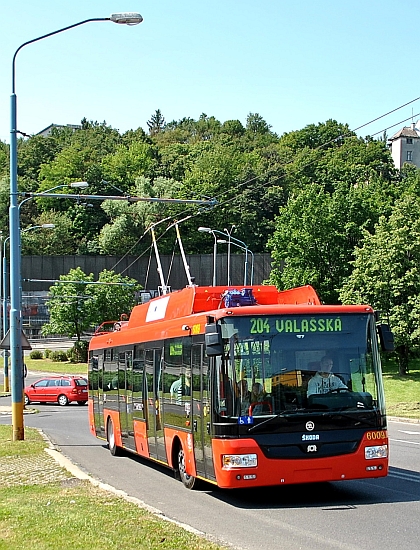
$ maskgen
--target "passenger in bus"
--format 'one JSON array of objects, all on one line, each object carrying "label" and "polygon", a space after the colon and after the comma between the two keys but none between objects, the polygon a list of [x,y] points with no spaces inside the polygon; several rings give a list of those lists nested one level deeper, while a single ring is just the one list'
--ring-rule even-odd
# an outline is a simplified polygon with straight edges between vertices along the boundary
[{"label": "passenger in bus", "polygon": [[262,384],[258,382],[254,382],[252,386],[251,397],[251,402],[263,402],[266,396],[266,393],[264,392]]},{"label": "passenger in bus", "polygon": [[182,400],[182,378],[178,378],[180,379],[174,381],[171,386],[170,389],[171,402],[172,404],[174,400],[176,397],[176,402],[177,404],[181,404]]},{"label": "passenger in bus", "polygon": [[238,382],[237,387],[238,409],[238,413],[242,416],[248,416],[249,407],[251,402],[251,395],[248,389],[248,384],[246,379],[242,379]]},{"label": "passenger in bus", "polygon": [[272,400],[270,395],[265,392],[262,384],[258,382],[254,382],[251,393],[251,398],[250,415],[254,415],[272,412]]},{"label": "passenger in bus", "polygon": [[348,388],[339,377],[331,373],[331,370],[333,366],[333,360],[330,356],[325,356],[321,359],[319,371],[309,380],[308,385],[307,396],[315,394],[325,394],[332,391],[341,389],[348,390]]}]

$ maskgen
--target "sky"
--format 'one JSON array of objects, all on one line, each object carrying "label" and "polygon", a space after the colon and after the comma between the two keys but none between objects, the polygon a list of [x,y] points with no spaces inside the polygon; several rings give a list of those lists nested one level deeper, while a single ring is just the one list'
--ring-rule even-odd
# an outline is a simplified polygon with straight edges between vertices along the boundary
[{"label": "sky", "polygon": [[[20,45],[35,38],[89,18],[109,17],[112,12],[139,11],[145,20],[139,25],[130,27],[109,22],[91,22],[25,46],[16,57],[16,82],[18,130],[33,135],[51,124],[79,124],[82,118],[105,123],[122,132],[140,127],[147,129],[147,120],[159,108],[167,122],[189,117],[197,120],[202,113],[222,121],[238,118],[245,126],[248,113],[259,113],[278,135],[332,119],[345,124],[362,136],[380,134],[386,127],[388,136],[420,117],[420,93],[420,73],[417,61],[416,21],[420,8],[416,1],[408,6],[392,0],[302,0],[295,2],[280,0],[39,0],[0,0],[0,140],[9,142],[13,54]],[[390,111],[394,112],[364,127],[360,127]]]}]

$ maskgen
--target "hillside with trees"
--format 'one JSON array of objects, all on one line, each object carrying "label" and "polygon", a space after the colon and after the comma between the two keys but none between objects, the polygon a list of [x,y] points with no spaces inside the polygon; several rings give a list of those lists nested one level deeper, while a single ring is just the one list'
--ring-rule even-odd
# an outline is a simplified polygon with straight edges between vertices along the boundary
[{"label": "hillside with trees", "polygon": [[[362,301],[381,309],[394,327],[402,360],[420,345],[419,330],[418,236],[420,189],[419,171],[408,165],[400,172],[395,169],[384,139],[360,138],[345,125],[331,120],[278,136],[258,113],[249,113],[245,126],[238,120],[220,121],[203,113],[197,120],[189,118],[168,122],[158,108],[147,122],[148,132],[140,128],[122,133],[104,123],[82,121],[81,129],[54,128],[49,137],[36,136],[18,141],[19,191],[40,193],[76,181],[87,181],[90,185],[85,194],[154,197],[181,199],[217,199],[214,208],[170,203],[115,201],[88,201],[48,198],[36,198],[25,202],[21,209],[21,227],[53,222],[57,228],[46,237],[42,232],[30,231],[22,237],[22,254],[144,254],[150,247],[149,225],[166,220],[156,227],[160,252],[171,254],[174,248],[175,232],[165,230],[174,220],[184,220],[181,227],[185,253],[212,253],[213,240],[196,230],[200,225],[222,230],[235,224],[235,235],[247,244],[254,253],[270,252],[274,261],[270,281],[281,289],[303,284],[313,284],[324,302]],[[7,235],[8,197],[8,145],[0,142],[0,229]],[[78,191],[59,188],[56,192],[67,193]]]}]

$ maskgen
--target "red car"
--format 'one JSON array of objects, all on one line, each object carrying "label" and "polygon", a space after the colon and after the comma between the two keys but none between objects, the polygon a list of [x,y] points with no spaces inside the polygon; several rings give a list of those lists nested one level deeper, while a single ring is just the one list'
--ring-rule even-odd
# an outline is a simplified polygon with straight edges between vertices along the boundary
[{"label": "red car", "polygon": [[65,406],[74,401],[81,405],[86,405],[88,398],[88,383],[85,378],[78,376],[49,376],[38,380],[33,384],[24,388],[24,402],[26,406],[32,402],[57,402],[60,406]]}]

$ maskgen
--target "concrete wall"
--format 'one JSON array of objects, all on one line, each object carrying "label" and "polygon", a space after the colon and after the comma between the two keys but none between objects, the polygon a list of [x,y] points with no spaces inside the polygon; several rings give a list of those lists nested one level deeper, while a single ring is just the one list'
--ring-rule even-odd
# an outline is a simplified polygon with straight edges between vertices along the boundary
[{"label": "concrete wall", "polygon": [[[61,275],[66,274],[72,269],[79,267],[87,274],[93,273],[96,279],[101,271],[105,269],[114,271],[137,280],[146,289],[157,289],[160,284],[155,257],[140,257],[128,256],[124,257],[99,255],[93,256],[22,256],[22,267],[23,293],[48,290],[53,283],[47,280],[57,280]],[[213,278],[213,255],[188,255],[187,259],[191,276],[195,278],[195,283],[199,285],[211,285]],[[166,284],[175,289],[183,288],[188,282],[180,256],[161,256],[161,262]],[[271,269],[271,258],[269,254],[255,254],[254,260],[254,284],[260,284],[269,277]],[[245,254],[231,254],[231,284],[237,286],[243,286]],[[227,255],[217,255],[217,284],[227,284]],[[250,254],[248,258],[247,284],[250,284],[252,259]]]}]

